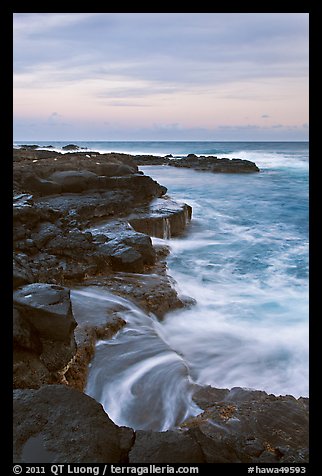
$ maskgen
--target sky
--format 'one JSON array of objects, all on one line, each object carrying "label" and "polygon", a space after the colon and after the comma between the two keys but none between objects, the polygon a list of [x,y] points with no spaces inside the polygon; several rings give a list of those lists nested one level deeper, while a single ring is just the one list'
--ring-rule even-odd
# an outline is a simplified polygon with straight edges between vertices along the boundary
[{"label": "sky", "polygon": [[13,18],[13,112],[14,141],[59,140],[238,140],[308,140],[309,127],[308,99],[309,14],[304,13],[14,13]]}]

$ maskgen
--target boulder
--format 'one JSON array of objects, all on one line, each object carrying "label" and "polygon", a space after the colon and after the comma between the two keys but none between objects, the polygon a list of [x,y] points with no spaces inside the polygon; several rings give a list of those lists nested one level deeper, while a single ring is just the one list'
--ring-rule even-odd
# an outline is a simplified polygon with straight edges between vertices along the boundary
[{"label": "boulder", "polygon": [[79,150],[80,148],[80,147],[74,144],[69,144],[67,145],[62,147],[63,150]]},{"label": "boulder", "polygon": [[76,325],[72,312],[70,297],[70,290],[59,286],[41,283],[33,283],[22,287],[13,293],[13,300],[16,307],[24,319],[25,319],[36,329],[40,336],[47,339],[56,340],[69,343],[71,334]]},{"label": "boulder", "polygon": [[114,231],[108,231],[106,234],[106,239],[105,243],[98,243],[98,253],[110,258],[113,270],[138,273],[142,273],[145,265],[151,265],[155,263],[156,254],[152,244],[151,238],[145,234],[139,233],[128,227],[124,224],[120,224]]},{"label": "boulder", "polygon": [[76,352],[76,345],[73,331],[76,325],[72,312],[69,290],[63,287],[41,283],[33,283],[16,290],[13,294],[13,300],[15,309],[13,318],[14,340],[14,387],[26,388],[24,387],[36,388],[43,384],[61,381],[68,367]]},{"label": "boulder", "polygon": [[38,390],[14,390],[13,427],[14,446],[13,451],[13,462],[18,463],[40,463],[44,462],[59,463],[125,463],[133,440],[133,433],[131,429],[117,426],[110,420],[100,404],[90,397],[76,390],[63,385],[50,385],[42,387]]},{"label": "boulder", "polygon": [[127,229],[120,232],[117,236],[117,240],[122,243],[132,248],[138,252],[142,257],[143,263],[149,265],[154,264],[156,255],[155,256],[155,251],[152,244],[151,238],[144,233],[140,233],[130,229]]},{"label": "boulder", "polygon": [[166,239],[180,235],[183,233],[191,219],[192,213],[192,209],[189,205],[176,203],[173,200],[160,198],[154,201],[154,202],[148,209],[132,214],[129,218],[129,222],[135,230],[156,237]]},{"label": "boulder", "polygon": [[144,266],[141,254],[131,247],[125,245],[115,240],[112,241],[99,246],[99,252],[107,256],[110,260],[114,271],[121,271],[137,273],[142,273],[144,269]]}]

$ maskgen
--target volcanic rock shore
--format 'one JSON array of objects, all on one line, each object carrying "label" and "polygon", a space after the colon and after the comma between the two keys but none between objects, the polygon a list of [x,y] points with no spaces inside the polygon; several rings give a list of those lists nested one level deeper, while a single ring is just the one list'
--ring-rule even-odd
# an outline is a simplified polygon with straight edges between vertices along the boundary
[{"label": "volcanic rock shore", "polygon": [[102,289],[132,300],[148,312],[152,312],[162,319],[166,312],[193,303],[177,295],[172,278],[167,275],[166,258],[169,251],[166,245],[153,246],[151,236],[166,238],[184,233],[193,213],[189,205],[175,202],[167,195],[167,189],[139,171],[138,164],[152,164],[158,160],[169,166],[181,166],[214,172],[249,173],[259,171],[254,163],[246,161],[190,157],[178,160],[115,153],[105,154],[78,151],[62,154],[52,151],[27,148],[13,150],[14,193],[13,202],[13,229],[14,245],[13,269],[14,429],[14,462],[118,463],[281,462],[302,463],[308,461],[308,399],[269,395],[263,392],[235,388],[230,390],[196,386],[195,401],[204,411],[200,415],[185,422],[178,428],[163,433],[139,431],[115,425],[97,402],[83,393],[88,369],[98,339],[109,338],[126,324],[112,308],[103,319],[92,319],[81,306],[73,306],[73,290],[92,287]]}]

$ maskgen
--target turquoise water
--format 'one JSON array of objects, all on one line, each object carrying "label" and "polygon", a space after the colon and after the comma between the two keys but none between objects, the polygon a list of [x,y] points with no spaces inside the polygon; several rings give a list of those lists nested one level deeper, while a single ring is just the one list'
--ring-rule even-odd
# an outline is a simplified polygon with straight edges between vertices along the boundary
[{"label": "turquoise water", "polygon": [[261,389],[277,394],[308,395],[308,145],[293,143],[246,143],[242,150],[242,143],[236,143],[236,150],[227,155],[253,160],[260,167],[261,173],[245,175],[213,174],[180,169],[173,172],[164,167],[143,167],[144,172],[168,187],[173,198],[185,201],[193,206],[193,219],[186,237],[170,240],[172,251],[169,258],[169,272],[176,280],[180,291],[195,298],[198,304],[189,311],[182,311],[168,315],[164,323],[164,339],[183,355],[196,382],[221,387],[242,386]]},{"label": "turquoise water", "polygon": [[192,377],[197,383],[230,388],[234,386],[258,388],[277,394],[308,395],[308,234],[307,185],[304,172],[298,168],[292,171],[273,170],[245,177],[225,175],[216,176],[180,169],[173,177],[165,171],[147,167],[144,171],[168,187],[172,196],[178,200],[183,199],[193,207],[193,220],[185,237],[170,240],[172,252],[169,257],[169,272],[177,281],[179,291],[197,299],[197,305],[188,311],[182,311],[168,315],[164,323],[164,339],[184,356],[189,365]]}]

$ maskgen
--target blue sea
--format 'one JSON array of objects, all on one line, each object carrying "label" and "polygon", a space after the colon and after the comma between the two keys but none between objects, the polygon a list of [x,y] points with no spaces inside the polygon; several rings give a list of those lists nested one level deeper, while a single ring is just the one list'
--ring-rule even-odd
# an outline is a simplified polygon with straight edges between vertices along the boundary
[{"label": "blue sea", "polygon": [[[278,395],[308,396],[308,200],[309,148],[307,142],[76,142],[79,146],[102,152],[126,152],[134,154],[172,155],[180,158],[190,153],[251,160],[260,168],[260,172],[252,174],[215,174],[187,169],[162,166],[145,166],[139,168],[169,189],[167,194],[177,201],[191,204],[193,211],[192,220],[184,236],[167,240],[154,239],[155,243],[166,242],[171,250],[168,260],[168,272],[175,280],[179,294],[193,297],[197,303],[189,308],[169,313],[161,323],[153,316],[147,316],[133,304],[123,302],[129,325],[111,341],[98,342],[96,354],[90,369],[87,392],[102,402],[111,417],[118,423],[140,428],[165,429],[173,427],[187,417],[201,412],[191,400],[194,384],[209,385],[220,388],[244,387],[257,389]],[[102,291],[89,290],[88,298],[105,303],[111,298]],[[51,142],[57,151],[68,142]],[[158,413],[158,422],[155,422],[156,407],[164,409]]]}]

